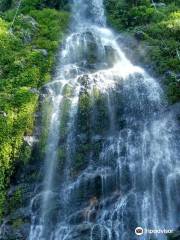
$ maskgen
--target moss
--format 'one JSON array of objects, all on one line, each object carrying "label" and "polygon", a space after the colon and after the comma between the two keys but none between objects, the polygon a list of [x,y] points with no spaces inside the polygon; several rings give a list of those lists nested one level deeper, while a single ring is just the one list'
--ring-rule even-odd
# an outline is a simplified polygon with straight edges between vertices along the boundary
[{"label": "moss", "polygon": [[63,90],[63,96],[67,97],[71,97],[73,93],[73,87],[68,84],[66,84]]},{"label": "moss", "polygon": [[75,165],[73,166],[73,170],[75,173],[83,169],[83,167],[85,163],[84,154],[82,153],[77,153],[75,159]]},{"label": "moss", "polygon": [[91,104],[90,95],[87,93],[81,93],[80,96],[79,101],[78,118],[78,129],[83,132],[88,133],[88,132],[90,129],[90,123],[89,118],[90,120]]},{"label": "moss", "polygon": [[23,219],[19,218],[15,220],[14,220],[12,224],[12,227],[15,229],[17,229],[21,227],[24,223]]},{"label": "moss", "polygon": [[97,115],[97,121],[96,119],[97,123],[96,125],[97,127],[97,131],[98,133],[102,133],[108,129],[109,125],[109,115],[107,109],[107,105],[106,98],[102,93],[102,96],[101,94],[97,100],[96,98],[96,102],[95,105],[96,103]]},{"label": "moss", "polygon": [[59,171],[62,171],[63,167],[65,163],[66,157],[66,151],[64,146],[62,144],[62,146],[58,148],[58,167]]},{"label": "moss", "polygon": [[83,77],[79,79],[82,85],[79,96],[78,109],[77,114],[76,125],[75,130],[76,128],[76,140],[75,138],[76,146],[76,152],[74,158],[75,159],[72,165],[73,173],[74,174],[76,174],[81,170],[87,165],[91,147],[90,148],[91,142],[91,122],[92,106],[91,97],[89,89],[89,81],[88,76],[83,76]]},{"label": "moss", "polygon": [[58,151],[58,158],[60,159],[64,159],[66,155],[65,150],[61,148],[59,148]]},{"label": "moss", "polygon": [[49,130],[49,126],[51,117],[52,107],[51,103],[50,98],[46,98],[46,99],[43,103],[41,107],[41,134],[39,144],[41,158],[43,159],[45,155],[47,143],[48,136]]},{"label": "moss", "polygon": [[8,208],[9,206],[9,211],[12,212],[16,210],[21,207],[22,207],[21,204],[22,206],[22,201],[23,189],[19,187],[17,190],[16,188],[16,190],[10,198],[9,201]]},{"label": "moss", "polygon": [[87,166],[90,155],[90,153],[92,149],[92,145],[89,140],[87,143],[83,144],[78,144],[77,151],[75,155],[75,160],[73,166],[72,166],[74,174],[75,174],[82,170]]},{"label": "moss", "polygon": [[65,97],[63,100],[61,107],[60,120],[60,137],[61,141],[67,137],[68,131],[68,123],[70,110],[71,104],[71,100],[69,98]]},{"label": "moss", "polygon": [[109,117],[107,103],[107,96],[103,93],[101,93],[99,89],[95,88],[93,89],[94,107],[93,105],[94,110],[94,117],[96,122],[94,128],[94,132],[96,132],[98,134],[104,134],[109,128]]}]

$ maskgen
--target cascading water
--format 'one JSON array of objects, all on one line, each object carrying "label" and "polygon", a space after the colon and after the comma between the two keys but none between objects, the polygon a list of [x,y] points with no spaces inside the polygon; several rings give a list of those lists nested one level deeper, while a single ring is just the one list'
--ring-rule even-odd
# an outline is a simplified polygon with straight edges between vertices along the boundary
[{"label": "cascading water", "polygon": [[[180,174],[178,162],[177,146],[178,142],[176,125],[171,113],[165,112],[166,106],[161,86],[141,68],[133,65],[126,57],[118,46],[114,35],[106,26],[106,21],[104,13],[103,0],[74,0],[72,8],[73,17],[72,22],[72,34],[67,37],[64,48],[61,53],[59,70],[54,81],[48,85],[52,106],[52,115],[49,128],[49,136],[47,140],[45,163],[45,178],[42,191],[37,194],[31,203],[32,223],[29,240],[129,240],[138,239],[134,232],[135,228],[139,226],[148,229],[175,229],[180,223],[177,212],[180,210],[178,205],[180,190],[177,185],[180,181]],[[165,240],[166,236],[162,234],[145,234],[139,239],[148,240],[152,239],[159,240]]]}]

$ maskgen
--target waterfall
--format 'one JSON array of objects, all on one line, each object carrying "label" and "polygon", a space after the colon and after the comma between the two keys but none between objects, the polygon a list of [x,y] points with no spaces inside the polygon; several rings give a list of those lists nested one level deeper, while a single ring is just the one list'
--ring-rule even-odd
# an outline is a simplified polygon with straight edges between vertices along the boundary
[{"label": "waterfall", "polygon": [[[139,239],[135,234],[135,227],[141,227],[145,229],[174,229],[180,225],[177,213],[180,209],[179,200],[180,190],[177,186],[180,182],[180,173],[178,159],[178,133],[173,114],[165,110],[167,105],[162,88],[156,80],[147,74],[145,70],[132,64],[127,58],[116,42],[116,37],[112,31],[106,27],[106,20],[104,12],[103,0],[74,0],[72,7],[72,13],[71,34],[67,37],[63,48],[60,54],[60,59],[55,78],[47,87],[52,108],[52,113],[49,125],[49,135],[47,139],[44,169],[44,180],[42,189],[37,191],[36,195],[31,202],[32,224],[28,240],[126,240]],[[167,235],[156,233],[152,235],[147,233],[140,238],[144,240],[165,240]]]}]

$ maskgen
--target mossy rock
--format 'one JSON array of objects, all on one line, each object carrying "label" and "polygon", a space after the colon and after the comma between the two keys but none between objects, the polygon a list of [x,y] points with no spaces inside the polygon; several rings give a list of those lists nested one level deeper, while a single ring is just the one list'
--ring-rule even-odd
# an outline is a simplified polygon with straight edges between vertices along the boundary
[{"label": "mossy rock", "polygon": [[23,197],[23,189],[24,188],[18,187],[12,194],[9,200],[9,206],[10,212],[14,211],[21,207],[22,207]]}]

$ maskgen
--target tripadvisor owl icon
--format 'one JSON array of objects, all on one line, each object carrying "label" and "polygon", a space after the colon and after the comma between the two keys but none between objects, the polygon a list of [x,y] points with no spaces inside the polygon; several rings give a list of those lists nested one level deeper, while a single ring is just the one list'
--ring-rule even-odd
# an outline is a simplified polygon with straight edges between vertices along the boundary
[{"label": "tripadvisor owl icon", "polygon": [[142,235],[143,235],[144,231],[143,232],[143,228],[139,227],[138,226],[135,230],[135,234],[139,236]]}]

